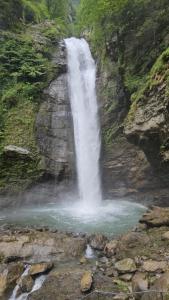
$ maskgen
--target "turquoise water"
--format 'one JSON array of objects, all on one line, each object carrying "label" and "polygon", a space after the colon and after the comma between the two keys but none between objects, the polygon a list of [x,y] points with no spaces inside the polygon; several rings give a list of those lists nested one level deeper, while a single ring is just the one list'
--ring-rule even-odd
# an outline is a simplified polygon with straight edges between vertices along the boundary
[{"label": "turquoise water", "polygon": [[127,201],[111,200],[105,200],[96,208],[83,207],[78,203],[70,204],[70,202],[61,205],[52,203],[42,207],[21,208],[15,209],[11,212],[7,211],[3,211],[0,215],[0,225],[5,224],[9,224],[23,226],[47,226],[53,229],[63,230],[68,231],[74,232],[89,233],[94,233],[99,232],[108,235],[118,235],[125,232],[135,226],[142,215],[145,211],[146,207],[140,204]]}]

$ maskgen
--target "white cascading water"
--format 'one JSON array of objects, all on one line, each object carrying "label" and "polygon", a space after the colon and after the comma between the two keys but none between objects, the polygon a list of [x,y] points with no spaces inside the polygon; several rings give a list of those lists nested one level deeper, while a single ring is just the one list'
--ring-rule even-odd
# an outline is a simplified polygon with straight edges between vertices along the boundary
[{"label": "white cascading water", "polygon": [[78,184],[80,199],[83,203],[83,207],[90,208],[94,207],[101,202],[102,198],[99,167],[100,149],[101,144],[100,139],[100,130],[98,118],[98,109],[95,84],[96,82],[96,66],[91,54],[88,43],[83,39],[69,38],[65,40],[68,56],[69,86],[70,97],[72,113],[73,117],[76,160],[78,179]]}]

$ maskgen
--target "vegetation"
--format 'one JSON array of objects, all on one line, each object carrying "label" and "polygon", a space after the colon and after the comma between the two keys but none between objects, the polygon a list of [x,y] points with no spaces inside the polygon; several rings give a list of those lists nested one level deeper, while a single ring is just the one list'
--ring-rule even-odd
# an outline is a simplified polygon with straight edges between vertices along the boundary
[{"label": "vegetation", "polygon": [[122,0],[118,1],[114,0],[82,0],[79,8],[77,29],[90,32],[90,37],[95,47],[97,54],[104,51],[104,55],[109,55],[110,49],[115,49],[116,53],[116,58],[119,62],[119,66],[123,69],[125,84],[129,91],[131,93],[135,92],[142,82],[146,80],[145,76],[155,61],[158,56],[168,45],[168,36],[167,38],[169,21],[168,17],[169,13],[168,0]]},{"label": "vegetation", "polygon": [[[12,190],[25,187],[32,181],[38,178],[42,172],[40,155],[35,140],[35,120],[39,105],[41,103],[43,89],[46,87],[59,70],[58,67],[52,64],[52,58],[53,49],[56,48],[60,39],[69,34],[68,27],[69,13],[71,8],[68,0],[2,0],[0,4],[0,84],[0,165],[1,170],[0,181],[0,190],[4,190],[8,186],[12,186]],[[29,150],[31,154],[31,158],[25,161],[21,158],[8,159],[4,150],[6,145],[13,145],[25,148]]]}]

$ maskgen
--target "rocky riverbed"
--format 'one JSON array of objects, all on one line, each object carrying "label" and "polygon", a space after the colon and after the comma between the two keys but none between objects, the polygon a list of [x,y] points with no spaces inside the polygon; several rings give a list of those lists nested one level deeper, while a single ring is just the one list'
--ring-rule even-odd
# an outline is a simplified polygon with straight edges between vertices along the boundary
[{"label": "rocky riverbed", "polygon": [[[163,298],[167,299],[169,292],[169,208],[152,207],[141,219],[138,225],[131,231],[121,236],[109,238],[100,234],[94,235],[77,234],[52,231],[47,228],[15,228],[7,226],[0,227],[0,300],[9,300],[14,288],[18,285],[17,296],[26,295],[28,300],[56,300],[101,299],[161,299],[161,292],[163,292]],[[43,275],[43,283],[38,290],[34,291],[35,281]],[[87,247],[89,251],[86,252]]]}]

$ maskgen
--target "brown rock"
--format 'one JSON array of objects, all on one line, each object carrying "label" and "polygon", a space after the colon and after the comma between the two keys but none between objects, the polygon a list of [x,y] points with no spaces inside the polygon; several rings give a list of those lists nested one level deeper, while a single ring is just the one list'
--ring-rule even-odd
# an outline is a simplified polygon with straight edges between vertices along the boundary
[{"label": "brown rock", "polygon": [[81,291],[85,293],[85,292],[89,292],[90,291],[92,286],[93,280],[92,272],[90,271],[86,271],[83,275],[81,281]]},{"label": "brown rock", "polygon": [[120,279],[126,282],[131,281],[133,274],[129,273],[128,275],[127,273],[122,275],[121,274]]},{"label": "brown rock", "polygon": [[99,250],[103,250],[105,247],[107,240],[107,239],[104,235],[100,234],[94,234],[96,235],[92,235],[90,238],[90,244],[93,249]]},{"label": "brown rock", "polygon": [[29,271],[29,275],[34,275],[44,273],[50,271],[53,267],[53,263],[43,262],[45,263],[40,263],[32,265]]},{"label": "brown rock", "polygon": [[151,211],[149,211],[145,214],[143,216],[141,220],[140,221],[141,223],[145,223],[146,224],[150,227],[154,227],[167,226],[169,225],[169,208],[154,207]]},{"label": "brown rock", "polygon": [[162,300],[160,299],[166,300],[168,299],[169,287],[169,272],[167,272],[164,274],[154,282],[153,286],[151,286],[149,294],[145,293],[141,299],[142,300]]},{"label": "brown rock", "polygon": [[23,264],[19,263],[15,263],[8,265],[1,265],[0,272],[0,296],[2,296],[5,291],[9,289],[10,289],[11,285],[14,285],[19,277],[21,276],[24,270],[24,268]]},{"label": "brown rock", "polygon": [[166,261],[158,261],[152,260],[148,260],[144,262],[143,263],[142,268],[144,271],[151,272],[164,272],[166,269],[168,265]]},{"label": "brown rock", "polygon": [[[132,281],[132,291],[135,293],[141,292],[147,290],[148,288],[148,281],[146,277],[146,274],[144,273],[137,273],[133,276]],[[139,294],[135,294],[135,297],[136,299],[140,299],[142,295],[141,293]]]},{"label": "brown rock", "polygon": [[119,273],[131,273],[136,271],[136,266],[134,260],[130,258],[125,258],[127,259],[124,259],[115,263],[115,267]]},{"label": "brown rock", "polygon": [[140,245],[142,246],[143,244],[147,244],[149,242],[149,238],[147,234],[146,233],[136,232],[130,232],[126,234],[121,238],[119,245],[121,250],[122,249],[125,249],[132,248],[136,247]]},{"label": "brown rock", "polygon": [[162,239],[165,240],[169,240],[169,231],[165,232],[162,236]]},{"label": "brown rock", "polygon": [[117,246],[118,245],[118,241],[117,240],[113,240],[107,243],[106,244],[104,249],[104,253],[109,257],[110,257],[114,255],[115,255]]}]

